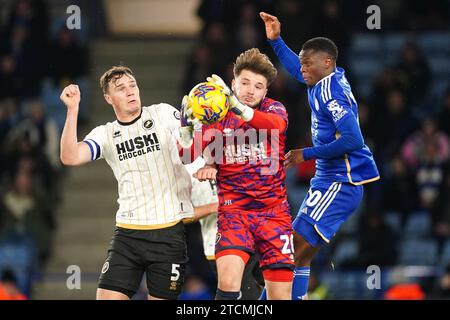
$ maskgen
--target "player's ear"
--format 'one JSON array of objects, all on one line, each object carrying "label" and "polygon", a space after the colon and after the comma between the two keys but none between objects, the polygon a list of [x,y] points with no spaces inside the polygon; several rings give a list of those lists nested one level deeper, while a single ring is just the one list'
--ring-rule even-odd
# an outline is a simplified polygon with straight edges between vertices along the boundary
[{"label": "player's ear", "polygon": [[332,67],[333,61],[333,59],[332,58],[328,56],[325,61],[325,64],[327,69]]},{"label": "player's ear", "polygon": [[108,104],[112,105],[112,97],[111,99],[110,95],[106,94],[104,94],[104,97]]},{"label": "player's ear", "polygon": [[235,91],[235,80],[233,77],[232,81],[232,85],[231,88],[234,93]]}]

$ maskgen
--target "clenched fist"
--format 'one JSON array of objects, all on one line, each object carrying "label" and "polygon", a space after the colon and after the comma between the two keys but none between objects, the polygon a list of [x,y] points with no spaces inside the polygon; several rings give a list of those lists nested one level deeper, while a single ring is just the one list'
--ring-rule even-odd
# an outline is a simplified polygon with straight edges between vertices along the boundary
[{"label": "clenched fist", "polygon": [[196,173],[193,174],[193,177],[198,179],[199,181],[214,180],[216,179],[217,171],[215,165],[205,165],[204,167],[199,169]]},{"label": "clenched fist", "polygon": [[65,105],[66,105],[68,109],[73,110],[78,109],[78,108],[80,101],[81,94],[78,85],[71,84],[63,89],[60,98]]}]

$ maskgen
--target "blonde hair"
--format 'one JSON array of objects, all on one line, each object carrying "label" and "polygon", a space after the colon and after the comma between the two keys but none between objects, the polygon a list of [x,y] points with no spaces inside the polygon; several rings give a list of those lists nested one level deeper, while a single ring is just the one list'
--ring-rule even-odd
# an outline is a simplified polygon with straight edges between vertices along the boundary
[{"label": "blonde hair", "polygon": [[258,48],[252,48],[240,54],[237,58],[234,64],[233,72],[235,77],[238,77],[242,71],[245,69],[264,76],[267,80],[269,86],[273,82],[277,75],[277,70],[272,63],[266,54],[261,53]]},{"label": "blonde hair", "polygon": [[122,77],[124,75],[126,75],[134,77],[134,75],[131,69],[125,66],[113,66],[113,67],[106,71],[100,78],[100,86],[104,94],[105,93],[106,93],[108,89],[110,81],[116,81]]}]

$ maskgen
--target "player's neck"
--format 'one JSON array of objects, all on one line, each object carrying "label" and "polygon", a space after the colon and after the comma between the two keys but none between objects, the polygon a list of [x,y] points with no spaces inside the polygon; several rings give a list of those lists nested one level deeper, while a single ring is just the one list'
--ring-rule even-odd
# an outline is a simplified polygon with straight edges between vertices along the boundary
[{"label": "player's neck", "polygon": [[121,123],[129,123],[133,122],[136,118],[140,117],[142,111],[142,107],[139,107],[139,108],[132,112],[120,111],[122,110],[115,109],[115,112],[117,120]]}]

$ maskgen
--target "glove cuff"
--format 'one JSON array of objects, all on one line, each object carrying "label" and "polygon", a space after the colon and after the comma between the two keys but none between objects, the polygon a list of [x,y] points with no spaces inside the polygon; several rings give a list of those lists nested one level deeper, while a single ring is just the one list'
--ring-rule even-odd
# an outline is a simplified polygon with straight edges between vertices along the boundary
[{"label": "glove cuff", "polygon": [[248,122],[252,120],[254,115],[254,109],[246,105],[243,105],[243,110],[241,118],[246,122]]},{"label": "glove cuff", "polygon": [[189,148],[192,146],[193,142],[193,128],[188,126],[184,126],[186,127],[181,127],[179,130],[179,134],[177,138],[178,141],[180,145],[184,148]]}]

